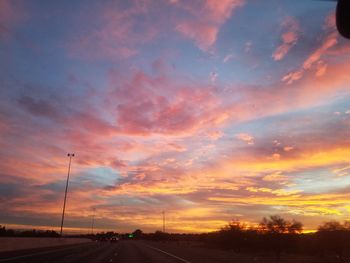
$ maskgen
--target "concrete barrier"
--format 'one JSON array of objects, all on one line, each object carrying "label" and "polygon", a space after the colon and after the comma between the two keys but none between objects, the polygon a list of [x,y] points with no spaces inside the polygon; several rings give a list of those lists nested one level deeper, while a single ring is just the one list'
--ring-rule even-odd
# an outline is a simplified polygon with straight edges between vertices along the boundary
[{"label": "concrete barrier", "polygon": [[77,244],[91,242],[91,239],[75,238],[45,238],[37,237],[39,238],[15,237],[0,237],[0,252],[9,251],[38,248],[49,247],[54,247],[66,245]]}]

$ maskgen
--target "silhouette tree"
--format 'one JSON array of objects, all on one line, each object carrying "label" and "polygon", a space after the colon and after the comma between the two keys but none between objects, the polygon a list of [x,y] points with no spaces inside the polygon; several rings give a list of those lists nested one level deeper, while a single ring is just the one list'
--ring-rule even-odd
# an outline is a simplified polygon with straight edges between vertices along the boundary
[{"label": "silhouette tree", "polygon": [[134,238],[138,239],[142,237],[143,233],[140,229],[135,230],[133,233],[132,233],[134,237]]},{"label": "silhouette tree", "polygon": [[293,234],[302,232],[303,227],[302,223],[294,220],[290,221],[287,221],[281,217],[277,215],[273,215],[275,216],[270,216],[268,219],[264,217],[260,223],[259,228],[260,226],[260,231],[269,233],[280,234],[289,233]]},{"label": "silhouette tree", "polygon": [[5,227],[0,225],[0,236],[6,236],[7,232]]},{"label": "silhouette tree", "polygon": [[268,218],[263,218],[259,225],[259,231],[263,234],[263,238],[266,240],[265,244],[269,244],[270,247],[274,252],[276,256],[277,260],[279,260],[283,251],[291,248],[296,241],[297,236],[295,235],[302,232],[302,227],[303,227],[302,223],[294,220],[288,221],[277,215],[275,215]]},{"label": "silhouette tree", "polygon": [[350,248],[350,223],[346,222],[342,224],[336,221],[329,221],[320,226],[319,226],[317,234],[319,242],[320,248],[321,246],[322,251],[330,251],[335,253],[340,262],[344,262],[344,251]]},{"label": "silhouette tree", "polygon": [[238,221],[233,221],[219,231],[220,243],[226,248],[230,248],[234,249],[237,253],[241,252],[242,247],[245,245],[246,235],[245,230],[248,229],[246,225]]}]

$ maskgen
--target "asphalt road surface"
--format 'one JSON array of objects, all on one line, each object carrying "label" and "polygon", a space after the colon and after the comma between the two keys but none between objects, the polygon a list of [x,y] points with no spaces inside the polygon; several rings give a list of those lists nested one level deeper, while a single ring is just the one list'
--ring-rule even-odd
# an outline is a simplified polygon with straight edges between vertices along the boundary
[{"label": "asphalt road surface", "polygon": [[[0,263],[4,262],[15,263],[115,263],[208,263],[269,263],[276,262],[275,255],[270,253],[248,254],[238,254],[231,251],[212,249],[186,242],[182,243],[172,242],[156,242],[128,240],[116,243],[102,242],[92,242],[81,244],[47,248],[40,248],[20,251],[4,252],[0,253]],[[335,260],[330,260],[311,257],[303,255],[290,255],[284,254],[279,262],[282,263],[290,263],[313,262],[321,263],[338,262]],[[350,262],[350,257],[343,262]]]},{"label": "asphalt road surface", "polygon": [[92,263],[116,262],[121,263],[190,263],[186,259],[182,258],[163,250],[142,242],[132,241],[121,241],[117,243],[101,242],[94,242],[83,244],[60,247],[41,249],[34,249],[23,251],[4,252],[0,254],[0,262],[23,263],[73,263],[77,262]]}]

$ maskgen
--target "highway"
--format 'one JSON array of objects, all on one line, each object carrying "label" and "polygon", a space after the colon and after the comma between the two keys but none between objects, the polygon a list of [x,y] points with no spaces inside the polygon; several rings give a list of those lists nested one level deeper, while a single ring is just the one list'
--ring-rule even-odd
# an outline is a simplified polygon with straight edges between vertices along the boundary
[{"label": "highway", "polygon": [[[176,242],[157,242],[128,240],[124,240],[117,243],[103,242],[91,242],[80,244],[46,248],[41,248],[26,250],[6,252],[0,253],[0,263],[6,262],[11,263],[115,263],[212,263],[263,263],[276,262],[275,254],[268,254],[264,253],[256,254],[238,254],[231,251],[227,251],[215,249],[211,249],[207,247],[197,246],[187,242],[180,244]],[[300,255],[301,256],[284,254],[279,263],[317,262],[324,263],[337,261],[327,261],[327,257],[322,260],[318,257],[317,258]],[[343,262],[350,262],[345,260]]]},{"label": "highway", "polygon": [[42,249],[34,249],[23,251],[4,252],[0,254],[0,262],[23,263],[76,263],[80,262],[89,263],[102,263],[106,262],[131,263],[190,263],[186,259],[179,257],[168,252],[142,242],[132,241],[120,241],[119,243],[99,242],[94,242],[76,245],[72,245],[63,247],[59,247]]}]

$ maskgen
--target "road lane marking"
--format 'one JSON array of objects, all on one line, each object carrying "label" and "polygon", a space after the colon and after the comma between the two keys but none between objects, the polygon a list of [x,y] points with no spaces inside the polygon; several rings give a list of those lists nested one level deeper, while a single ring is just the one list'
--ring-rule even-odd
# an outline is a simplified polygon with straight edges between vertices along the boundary
[{"label": "road lane marking", "polygon": [[191,263],[191,262],[179,257],[167,252],[152,246],[146,245],[144,245],[152,249],[165,254],[178,260],[185,263]]},{"label": "road lane marking", "polygon": [[0,259],[0,262],[4,262],[11,261],[28,257],[34,257],[32,256],[43,255],[58,252],[62,251],[69,250],[82,247],[87,244],[84,244],[84,245],[73,247],[61,249],[46,251],[36,253],[28,254],[20,256],[13,257],[4,259]]}]

